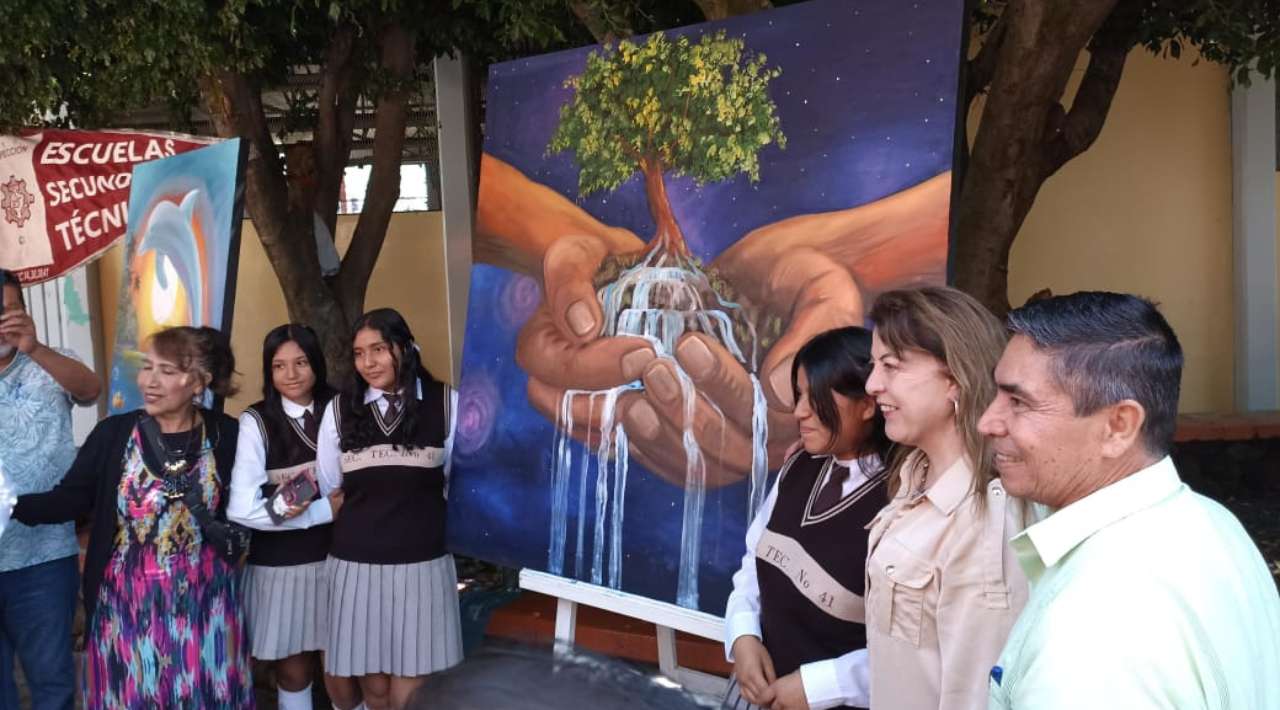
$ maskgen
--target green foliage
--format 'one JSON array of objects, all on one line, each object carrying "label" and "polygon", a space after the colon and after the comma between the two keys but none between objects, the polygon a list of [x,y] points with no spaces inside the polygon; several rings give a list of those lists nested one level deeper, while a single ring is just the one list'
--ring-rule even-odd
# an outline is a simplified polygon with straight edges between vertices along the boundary
[{"label": "green foliage", "polygon": [[588,42],[584,32],[569,35],[561,29],[576,23],[563,0],[223,0],[42,0],[30,3],[0,2],[0,25],[6,28],[6,40],[0,44],[0,71],[6,78],[6,96],[0,104],[0,127],[72,123],[82,127],[110,126],[124,113],[160,104],[185,117],[197,105],[201,79],[219,71],[242,72],[258,87],[284,87],[290,68],[321,66],[339,27],[355,30],[354,65],[361,92],[373,96],[380,89],[375,40],[380,29],[390,22],[408,28],[415,38],[418,63],[425,68],[434,56],[461,50],[482,62],[514,51],[535,52],[564,41]]},{"label": "green foliage", "polygon": [[[86,127],[114,125],[122,113],[160,104],[185,117],[198,98],[199,80],[215,69],[246,72],[259,87],[282,86],[290,67],[322,65],[332,37],[341,25],[355,28],[358,39],[356,54],[362,82],[376,80],[374,38],[385,22],[401,23],[415,35],[420,64],[441,53],[463,50],[481,63],[592,42],[574,9],[587,11],[607,32],[648,31],[678,26],[701,18],[690,0],[199,0],[9,0],[0,4],[0,26],[6,29],[0,48],[0,73],[5,79],[5,92],[0,104],[0,127],[72,123]],[[1194,48],[1204,59],[1225,64],[1240,81],[1252,65],[1269,76],[1280,66],[1280,0],[1140,0],[1141,20],[1136,45],[1175,58]],[[980,29],[994,23],[1010,0],[978,0],[973,18]]]},{"label": "green foliage", "polygon": [[1228,66],[1235,81],[1247,83],[1251,67],[1266,76],[1275,76],[1280,66],[1280,0],[1156,0],[1144,5],[1138,43],[1151,52],[1179,58],[1184,48],[1195,47],[1205,59]]},{"label": "green foliage", "polygon": [[745,172],[753,182],[759,179],[758,151],[774,142],[784,148],[786,140],[767,89],[770,81],[781,74],[780,68],[768,68],[766,55],[747,52],[741,39],[728,37],[721,31],[692,42],[684,35],[672,40],[657,32],[641,45],[626,40],[589,55],[585,72],[566,81],[566,87],[576,90],[572,101],[561,108],[559,124],[548,146],[548,152],[573,151],[580,167],[579,192],[584,196],[598,190],[614,190],[645,164],[691,176],[700,183],[720,181]]},{"label": "green foliage", "polygon": [[[1155,54],[1179,59],[1185,49],[1195,48],[1204,59],[1228,66],[1235,81],[1247,83],[1250,70],[1254,69],[1266,76],[1275,76],[1280,67],[1280,0],[1119,0],[1117,7],[1130,3],[1138,3],[1139,18],[1135,46],[1140,46]],[[1010,0],[979,0],[974,7],[973,22],[981,32],[991,28],[1010,4]]]}]

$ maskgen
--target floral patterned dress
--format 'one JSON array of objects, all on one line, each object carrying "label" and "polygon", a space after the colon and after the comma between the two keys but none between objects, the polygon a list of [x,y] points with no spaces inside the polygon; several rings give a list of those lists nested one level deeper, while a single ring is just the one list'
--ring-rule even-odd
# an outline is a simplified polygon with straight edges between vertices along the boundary
[{"label": "floral patterned dress", "polygon": [[[142,459],[140,435],[136,427],[127,447],[117,506],[118,529],[113,556],[107,567],[86,642],[85,702],[87,708],[117,709],[152,708],[200,708],[204,710],[242,710],[254,707],[250,659],[239,601],[239,570],[221,558],[212,546],[204,545],[199,524],[182,501],[168,498],[161,479],[152,473]],[[220,490],[213,452],[207,445],[195,468],[208,508],[216,509]]]}]

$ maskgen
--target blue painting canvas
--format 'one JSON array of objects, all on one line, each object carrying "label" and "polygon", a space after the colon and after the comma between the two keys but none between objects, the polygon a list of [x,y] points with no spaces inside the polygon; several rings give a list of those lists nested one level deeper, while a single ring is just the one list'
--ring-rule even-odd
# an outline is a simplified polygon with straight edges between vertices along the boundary
[{"label": "blue painting canvas", "polygon": [[114,414],[143,406],[136,380],[146,342],[153,333],[171,326],[210,326],[230,332],[243,205],[243,172],[247,146],[241,139],[234,139],[167,158],[138,164],[132,172],[123,273],[111,361],[109,411]]},{"label": "blue painting canvas", "polygon": [[944,281],[964,11],[960,0],[911,4],[885,0],[816,1],[598,46],[502,63],[491,67],[450,497],[449,537],[454,551],[512,566],[532,568],[719,615],[743,555],[745,529],[796,434],[790,378],[791,357],[808,338],[830,328],[863,323],[867,306],[884,289]]}]

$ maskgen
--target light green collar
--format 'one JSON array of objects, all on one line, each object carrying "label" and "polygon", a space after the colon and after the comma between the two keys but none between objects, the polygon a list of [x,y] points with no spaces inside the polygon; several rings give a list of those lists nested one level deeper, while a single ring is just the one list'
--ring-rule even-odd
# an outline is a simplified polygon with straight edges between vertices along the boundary
[{"label": "light green collar", "polygon": [[1025,573],[1033,580],[1055,565],[1080,544],[1099,531],[1116,522],[1159,503],[1184,487],[1171,459],[1167,456],[1154,464],[1105,487],[1053,513],[1044,520],[1029,527],[1010,541]]}]

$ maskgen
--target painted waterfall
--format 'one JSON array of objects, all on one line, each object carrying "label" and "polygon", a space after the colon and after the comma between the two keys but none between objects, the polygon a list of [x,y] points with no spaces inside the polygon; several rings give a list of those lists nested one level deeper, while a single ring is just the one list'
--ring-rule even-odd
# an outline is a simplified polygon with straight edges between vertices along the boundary
[{"label": "painted waterfall", "polygon": [[886,0],[819,0],[595,47],[493,65],[490,71],[484,147],[450,501],[450,540],[454,551],[514,566],[529,567],[719,614],[743,554],[742,536],[796,432],[791,417],[790,358],[809,337],[829,328],[863,321],[865,306],[886,288],[942,281],[945,265],[963,2],[905,4]]}]

